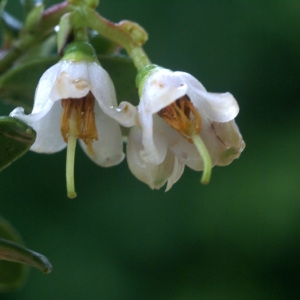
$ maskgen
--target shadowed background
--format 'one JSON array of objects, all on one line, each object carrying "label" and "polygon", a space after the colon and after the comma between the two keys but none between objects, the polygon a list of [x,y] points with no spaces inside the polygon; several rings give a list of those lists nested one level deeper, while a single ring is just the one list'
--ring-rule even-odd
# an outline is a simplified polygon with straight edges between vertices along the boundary
[{"label": "shadowed background", "polygon": [[[78,197],[74,200],[67,199],[65,188],[65,151],[51,155],[41,155],[30,152],[0,173],[0,203],[1,215],[10,220],[21,233],[28,247],[46,255],[53,264],[53,272],[46,276],[33,269],[25,288],[13,293],[0,295],[0,299],[178,299],[295,299],[300,296],[300,229],[299,142],[300,48],[300,2],[295,0],[209,1],[138,1],[102,0],[98,9],[104,17],[116,22],[122,19],[129,19],[139,23],[149,32],[149,40],[144,47],[152,62],[171,69],[189,72],[199,79],[208,91],[219,92],[230,91],[238,101],[241,110],[236,120],[246,143],[246,148],[239,159],[226,168],[214,168],[211,182],[207,187],[199,184],[201,174],[187,169],[181,179],[169,192],[153,191],[132,176],[125,161],[117,167],[106,169],[94,165],[78,147],[76,153],[75,176]],[[0,103],[0,115],[6,115],[14,108]],[[16,10],[17,1],[9,1],[10,12]]]}]

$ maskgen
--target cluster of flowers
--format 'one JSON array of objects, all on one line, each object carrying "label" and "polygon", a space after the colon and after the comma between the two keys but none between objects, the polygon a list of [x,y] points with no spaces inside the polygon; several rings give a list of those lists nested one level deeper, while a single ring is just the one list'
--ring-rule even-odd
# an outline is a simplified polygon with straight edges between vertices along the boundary
[{"label": "cluster of flowers", "polygon": [[[167,191],[181,177],[185,166],[198,171],[204,170],[207,174],[202,178],[204,183],[208,181],[211,167],[227,165],[240,155],[245,145],[234,119],[238,115],[239,108],[235,98],[229,93],[209,93],[198,80],[188,73],[171,71],[151,64],[139,71],[137,79],[140,102],[137,108],[128,102],[117,103],[114,86],[107,72],[102,68],[95,55],[86,56],[76,59],[74,55],[66,50],[62,59],[46,71],[41,77],[36,90],[33,110],[28,116],[20,106],[9,114],[25,122],[34,128],[37,133],[37,138],[30,150],[43,153],[52,153],[62,150],[72,139],[78,139],[86,154],[97,164],[104,167],[117,165],[124,159],[123,146],[123,139],[120,126],[130,127],[127,143],[126,155],[129,168],[134,175],[153,189],[158,189],[167,183]],[[92,51],[88,42],[80,46]]]}]

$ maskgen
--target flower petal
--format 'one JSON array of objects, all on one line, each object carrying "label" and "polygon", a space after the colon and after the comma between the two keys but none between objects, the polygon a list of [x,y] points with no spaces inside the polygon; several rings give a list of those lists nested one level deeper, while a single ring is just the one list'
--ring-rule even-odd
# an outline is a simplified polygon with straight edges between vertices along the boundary
[{"label": "flower petal", "polygon": [[174,166],[173,171],[171,175],[168,179],[166,190],[165,190],[166,192],[170,190],[174,183],[176,183],[179,179],[183,173],[185,165],[185,164],[180,161],[175,155],[174,158]]},{"label": "flower petal", "polygon": [[37,134],[35,142],[30,148],[32,151],[46,153],[54,153],[59,151],[63,149],[66,145],[61,135],[60,128],[60,120],[62,109],[60,102],[57,102],[52,105],[39,113],[37,113],[26,115],[24,114],[24,110],[21,108],[16,108],[9,116],[15,117],[26,123],[30,126],[35,130]]},{"label": "flower petal", "polygon": [[89,79],[91,83],[91,91],[102,110],[105,112],[111,108],[113,106],[117,106],[116,94],[115,91],[113,83],[107,72],[100,66],[95,63],[94,63],[89,66]]},{"label": "flower petal", "polygon": [[[165,137],[168,141],[170,149],[179,160],[190,168],[194,170],[201,171],[204,167],[202,158],[199,153],[195,145],[189,142],[180,135],[177,131],[172,128],[167,124],[161,124],[161,129],[163,132]],[[210,124],[206,119],[202,123],[202,129],[200,133],[201,138],[210,154],[213,167],[219,160],[219,157],[221,149],[221,146]]]},{"label": "flower petal", "polygon": [[171,148],[171,149],[174,154],[178,159],[181,162],[190,168],[198,171],[203,170],[203,162],[201,157],[194,144],[188,143],[185,139],[180,136],[178,136],[178,140],[177,141]]},{"label": "flower petal", "polygon": [[[200,135],[211,157],[212,166],[218,165],[223,166],[230,164],[235,159],[239,157],[245,146],[245,144],[234,121],[231,121],[226,123],[208,122],[203,123],[202,129]],[[195,146],[182,138],[178,137],[171,148],[171,149],[176,156],[191,169],[199,171],[203,170],[203,162]],[[168,134],[169,138],[172,135]]]},{"label": "flower petal", "polygon": [[[160,164],[164,160],[167,153],[168,143],[167,145],[167,140],[164,136],[159,134],[159,129],[158,131],[153,128],[153,124],[158,124],[158,122],[162,120],[156,115],[149,114],[143,107],[143,103],[141,103],[139,107],[139,119],[141,128],[143,133],[142,136],[142,144],[144,148],[140,153],[141,157],[145,162],[153,164]],[[155,117],[155,122],[152,121]],[[160,128],[157,125],[156,128]]]},{"label": "flower petal", "polygon": [[112,81],[107,72],[100,66],[95,64],[89,66],[89,76],[91,83],[91,91],[95,98],[102,111],[115,120],[119,123],[126,127],[131,127],[137,123],[137,110],[135,106],[128,102],[121,102],[119,106],[117,104],[116,94],[114,86]]},{"label": "flower petal", "polygon": [[[59,74],[61,67],[61,62],[59,62],[48,69],[47,69],[41,77],[37,86],[35,93],[34,104],[32,112],[32,114],[36,114],[42,112],[40,111],[46,110],[47,113],[49,111],[45,109],[50,105],[51,107],[53,103],[54,102],[50,99],[50,95],[53,88],[53,86]],[[61,99],[56,99],[59,100]]]},{"label": "flower petal", "polygon": [[224,166],[230,164],[234,159],[238,158],[245,147],[245,143],[243,140],[235,121],[231,121],[226,123],[221,123],[213,122],[212,127],[217,138],[222,148],[217,165]]},{"label": "flower petal", "polygon": [[94,108],[95,115],[95,119],[98,135],[98,140],[93,142],[92,146],[95,154],[91,154],[88,150],[86,144],[80,139],[80,143],[87,156],[91,158],[95,163],[103,167],[107,167],[116,165],[120,163],[124,158],[122,137],[120,128],[118,123],[105,114],[97,104]]},{"label": "flower petal", "polygon": [[233,120],[237,116],[239,111],[239,107],[235,99],[232,94],[228,92],[226,93],[217,93],[201,92],[204,100],[205,98],[206,104],[205,111],[208,117],[211,121],[222,122],[227,122]]},{"label": "flower petal", "polygon": [[111,106],[111,107],[105,110],[105,113],[115,120],[120,124],[125,127],[131,127],[138,124],[138,118],[137,107],[136,107],[130,103],[125,101],[124,101],[120,103],[118,107]]},{"label": "flower petal", "polygon": [[169,70],[161,69],[150,76],[146,81],[144,85],[143,92],[140,102],[144,104],[144,108],[148,113],[153,114],[157,112],[163,108],[171,104],[171,103],[185,95],[187,91],[187,86],[180,76]]},{"label": "flower petal", "polygon": [[51,92],[49,96],[52,101],[70,98],[81,98],[85,96],[91,89],[89,74],[89,69],[94,63],[66,61],[60,61],[60,67],[59,74],[54,83]]},{"label": "flower petal", "polygon": [[228,93],[213,93],[207,92],[203,86],[196,78],[191,75],[187,73],[181,72],[175,72],[185,81],[188,87],[187,94],[199,112],[202,117],[207,116],[211,121],[222,122],[227,122],[233,120],[237,115],[239,111],[239,107],[235,99],[232,94]]},{"label": "flower petal", "polygon": [[[174,165],[175,159],[173,154],[169,151],[165,158],[163,162],[159,164],[154,164],[147,162],[141,158],[140,153],[143,148],[143,146],[141,142],[142,138],[142,133],[140,129],[136,126],[131,128],[128,140],[127,147],[127,160],[129,168],[133,174],[135,176],[141,181],[147,184],[150,188],[154,189],[158,189],[162,187],[172,175],[174,172]],[[169,189],[175,181],[170,183]],[[177,177],[174,173],[174,181]]]}]

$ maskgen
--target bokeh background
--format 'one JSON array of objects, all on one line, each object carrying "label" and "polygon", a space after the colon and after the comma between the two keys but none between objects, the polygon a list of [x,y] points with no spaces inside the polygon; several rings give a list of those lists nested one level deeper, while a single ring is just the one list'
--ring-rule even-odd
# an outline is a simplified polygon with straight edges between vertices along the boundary
[{"label": "bokeh background", "polygon": [[[78,198],[72,201],[66,197],[64,172],[65,166],[65,151],[52,155],[40,155],[30,152],[0,173],[0,213],[12,222],[22,235],[28,247],[46,255],[53,263],[53,272],[46,276],[33,268],[28,281],[23,289],[10,294],[1,294],[0,299],[8,300],[31,299],[214,299],[297,299],[300,295],[300,193],[299,174],[300,124],[299,120],[300,76],[300,0],[228,0],[167,1],[101,0],[99,10],[103,16],[116,22],[122,19],[135,20],[148,30],[149,40],[144,47],[153,62],[171,69],[189,72],[199,79],[209,91],[221,92],[230,91],[239,102],[240,110],[237,121],[247,146],[241,157],[226,168],[214,168],[211,182],[207,187],[199,184],[201,174],[187,169],[178,183],[167,194],[163,190],[153,191],[132,176],[125,161],[117,167],[106,169],[94,165],[78,147],[76,155],[75,175]],[[13,108],[0,103],[1,115],[7,115]],[[18,15],[17,1],[8,1],[10,10]]]}]

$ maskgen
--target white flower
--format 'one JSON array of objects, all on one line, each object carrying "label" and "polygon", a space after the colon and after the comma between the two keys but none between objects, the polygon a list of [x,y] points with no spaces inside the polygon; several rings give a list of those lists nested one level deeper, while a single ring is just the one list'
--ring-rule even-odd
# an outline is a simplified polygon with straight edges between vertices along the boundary
[{"label": "white flower", "polygon": [[238,103],[230,93],[209,93],[198,80],[189,74],[182,72],[175,72],[160,68],[150,74],[142,83],[141,97],[138,109],[138,126],[132,128],[128,139],[127,152],[127,157],[129,168],[136,177],[147,184],[152,188],[160,188],[167,182],[168,191],[183,173],[185,165],[196,171],[204,170],[206,173],[202,179],[206,183],[209,179],[211,167],[215,165],[228,165],[233,159],[238,158],[245,146],[234,120],[239,111]]},{"label": "white flower", "polygon": [[[49,68],[41,77],[36,90],[33,109],[30,115],[24,115],[24,109],[20,107],[11,112],[10,116],[20,119],[35,129],[37,135],[35,143],[32,145],[31,150],[43,153],[53,153],[61,150],[68,145],[67,160],[67,184],[69,197],[75,197],[76,193],[68,190],[75,190],[72,186],[74,157],[75,147],[77,137],[80,141],[80,144],[88,156],[97,164],[104,167],[112,166],[121,162],[124,158],[122,137],[119,124],[112,118],[115,113],[113,107],[117,106],[116,96],[113,84],[107,72],[96,62],[92,60],[82,60],[78,61],[70,60],[62,60]],[[73,150],[69,150],[69,144],[72,144]]]},{"label": "white flower", "polygon": [[[117,122],[110,117],[111,107],[117,105],[115,92],[113,84],[106,71],[95,62],[87,62],[81,61],[77,62],[67,61],[63,60],[49,68],[41,77],[36,90],[33,110],[30,115],[25,115],[23,108],[18,107],[9,115],[23,121],[34,128],[37,133],[37,139],[30,149],[36,152],[47,153],[53,153],[61,150],[67,146],[63,136],[69,133],[62,133],[63,127],[69,125],[61,123],[68,120],[63,120],[62,116],[63,110],[72,109],[78,105],[82,119],[79,131],[89,130],[88,126],[93,126],[95,121],[96,132],[95,136],[80,139],[80,143],[86,153],[96,164],[106,167],[118,164],[123,160],[124,156],[122,148],[122,138],[120,128]],[[78,132],[79,138],[86,133]],[[71,104],[63,104],[64,99]],[[84,107],[85,104],[92,107]],[[89,150],[90,142],[92,149]],[[85,112],[81,111],[83,109],[87,110]]]}]

